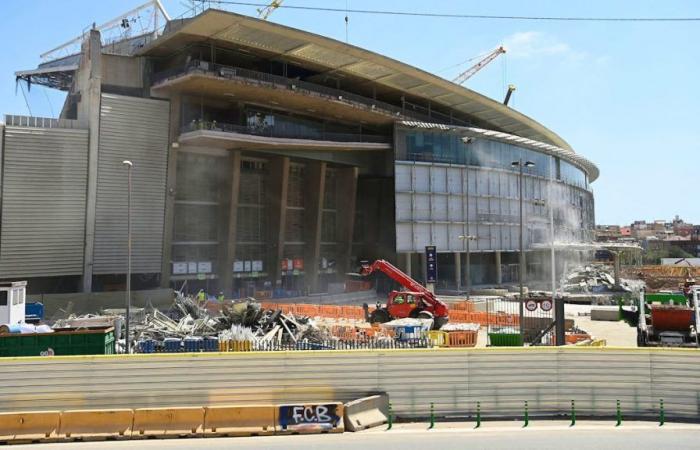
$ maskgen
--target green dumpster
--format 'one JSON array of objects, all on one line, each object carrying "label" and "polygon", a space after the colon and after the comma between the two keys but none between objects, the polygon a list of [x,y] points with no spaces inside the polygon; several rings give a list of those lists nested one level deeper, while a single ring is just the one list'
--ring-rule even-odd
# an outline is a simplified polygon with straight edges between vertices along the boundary
[{"label": "green dumpster", "polygon": [[489,341],[491,346],[502,347],[519,347],[523,346],[522,338],[519,333],[488,333]]},{"label": "green dumpster", "polygon": [[114,327],[100,327],[102,328],[76,329],[57,329],[52,333],[38,333],[20,334],[16,333],[6,334],[0,334],[0,357],[13,356],[39,356],[62,355],[102,355],[115,353]]}]

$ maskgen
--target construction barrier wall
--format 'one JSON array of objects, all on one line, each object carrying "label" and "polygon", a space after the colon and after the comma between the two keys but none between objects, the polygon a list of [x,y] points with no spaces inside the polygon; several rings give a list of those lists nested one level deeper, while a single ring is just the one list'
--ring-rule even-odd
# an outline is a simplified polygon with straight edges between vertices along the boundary
[{"label": "construction barrier wall", "polygon": [[481,402],[482,416],[520,416],[524,401],[528,401],[531,415],[567,414],[574,399],[579,416],[614,416],[617,399],[625,416],[658,418],[659,399],[663,399],[667,418],[698,419],[700,410],[700,379],[696,376],[700,362],[700,351],[677,349],[633,349],[578,347],[573,348],[528,348],[381,350],[263,352],[7,358],[0,359],[0,374],[4,381],[0,387],[0,412],[136,408],[293,403],[297,404],[345,402],[381,392],[388,392],[394,412],[400,417],[426,417],[432,401],[437,415],[474,415],[477,401]]}]

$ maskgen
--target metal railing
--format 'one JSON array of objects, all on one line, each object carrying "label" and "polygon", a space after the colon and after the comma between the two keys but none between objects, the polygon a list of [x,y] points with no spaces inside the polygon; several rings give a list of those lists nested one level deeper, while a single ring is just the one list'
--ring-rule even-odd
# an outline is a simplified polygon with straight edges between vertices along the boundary
[{"label": "metal railing", "polygon": [[447,121],[451,124],[462,125],[469,125],[469,123],[437,112],[431,112],[428,108],[406,102],[406,107],[402,108],[379,100],[309,82],[238,67],[215,64],[204,61],[194,60],[183,66],[168,69],[154,74],[151,80],[154,86],[167,80],[192,73],[199,73],[213,75],[227,79],[252,80],[299,92],[303,92],[312,95],[323,95],[333,100],[357,104],[372,110],[382,111],[400,118],[411,118],[429,122],[438,120],[442,123]]},{"label": "metal railing", "polygon": [[8,126],[31,127],[40,128],[54,128],[75,129],[86,128],[79,120],[61,119],[41,117],[21,115],[13,115],[7,114],[5,117],[5,125]]},{"label": "metal railing", "polygon": [[299,129],[293,130],[271,126],[253,126],[229,124],[212,121],[193,121],[181,127],[181,132],[184,133],[201,130],[205,130],[244,134],[269,137],[315,140],[325,141],[344,142],[374,143],[387,144],[391,143],[391,138],[386,136],[346,133],[337,133],[327,132],[320,130],[305,130]]}]

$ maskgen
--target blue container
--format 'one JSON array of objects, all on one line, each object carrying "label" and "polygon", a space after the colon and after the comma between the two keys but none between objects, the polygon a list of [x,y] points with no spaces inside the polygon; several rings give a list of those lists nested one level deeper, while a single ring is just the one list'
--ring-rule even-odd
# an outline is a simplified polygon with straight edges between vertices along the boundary
[{"label": "blue container", "polygon": [[198,352],[202,351],[203,341],[201,337],[190,336],[185,338],[183,342],[184,346],[184,352]]},{"label": "blue container", "polygon": [[180,352],[181,350],[181,346],[182,342],[181,339],[175,338],[165,338],[164,341],[164,348],[165,352]]},{"label": "blue container", "polygon": [[218,351],[218,338],[214,337],[206,337],[203,341],[203,350],[207,352],[214,352]]},{"label": "blue container", "polygon": [[139,350],[140,353],[154,353],[155,351],[155,341],[150,339],[146,339],[148,340],[142,340],[138,342]]}]

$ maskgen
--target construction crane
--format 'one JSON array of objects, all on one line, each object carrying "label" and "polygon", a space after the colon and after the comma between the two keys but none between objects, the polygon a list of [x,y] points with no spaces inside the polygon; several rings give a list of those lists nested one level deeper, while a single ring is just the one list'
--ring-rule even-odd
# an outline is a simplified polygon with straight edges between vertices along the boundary
[{"label": "construction crane", "polygon": [[263,8],[257,8],[258,15],[259,13],[258,18],[262,20],[266,20],[274,11],[280,7],[284,0],[272,0],[268,5]]},{"label": "construction crane", "polygon": [[506,49],[502,46],[500,46],[486,55],[485,57],[469,68],[460,74],[454,79],[452,81],[457,84],[462,84],[491,62],[501,54],[506,53]]}]

